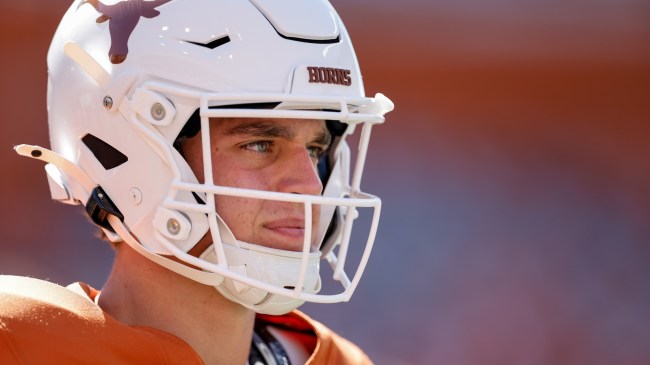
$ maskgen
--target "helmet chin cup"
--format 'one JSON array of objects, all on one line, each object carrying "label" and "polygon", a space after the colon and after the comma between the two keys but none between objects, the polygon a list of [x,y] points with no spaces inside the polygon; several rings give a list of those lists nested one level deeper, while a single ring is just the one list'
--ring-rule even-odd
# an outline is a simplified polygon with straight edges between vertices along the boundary
[{"label": "helmet chin cup", "polygon": [[[239,241],[240,247],[225,244],[224,247],[227,254],[233,261],[246,264],[236,264],[229,266],[229,270],[237,275],[257,280],[292,291],[297,280],[302,260],[279,250],[276,255],[254,250],[255,245],[243,245]],[[280,294],[275,294],[265,289],[242,283],[235,278],[226,278],[216,288],[223,296],[259,313],[278,315],[287,313],[303,304],[304,300],[293,298]],[[311,255],[304,285],[302,292],[313,294],[320,290],[319,262],[320,254],[316,253]],[[200,257],[210,263],[217,259],[213,245]],[[273,276],[264,276],[264,271],[273,271]]]},{"label": "helmet chin cup", "polygon": [[[232,275],[224,279],[222,283],[215,287],[223,296],[259,313],[278,315],[287,313],[303,304],[304,300],[272,292],[280,288],[289,291],[295,290],[297,284],[301,279],[301,270],[304,254],[299,252],[275,249],[235,240],[234,235],[218,216],[220,235],[216,245],[212,244],[200,255],[200,259],[218,265],[219,261],[216,247],[222,246],[228,268]],[[299,291],[304,293],[315,294],[321,289],[321,281],[319,273],[320,252],[307,253],[307,262],[306,271],[303,277],[303,285]],[[255,287],[238,280],[238,277],[256,280],[263,284]],[[265,289],[264,284],[269,285]]]}]

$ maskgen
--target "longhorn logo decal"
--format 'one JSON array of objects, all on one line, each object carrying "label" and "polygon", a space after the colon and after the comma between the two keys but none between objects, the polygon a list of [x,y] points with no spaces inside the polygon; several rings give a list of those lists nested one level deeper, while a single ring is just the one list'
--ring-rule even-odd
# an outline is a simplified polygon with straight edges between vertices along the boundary
[{"label": "longhorn logo decal", "polygon": [[154,0],[150,1],[140,0],[123,0],[113,5],[107,5],[98,0],[83,0],[80,6],[87,3],[92,5],[101,15],[96,20],[97,23],[103,23],[109,20],[109,30],[111,38],[111,45],[109,51],[109,57],[112,64],[120,64],[125,60],[128,54],[128,41],[140,18],[140,17],[153,18],[161,14],[155,8],[172,0]]}]

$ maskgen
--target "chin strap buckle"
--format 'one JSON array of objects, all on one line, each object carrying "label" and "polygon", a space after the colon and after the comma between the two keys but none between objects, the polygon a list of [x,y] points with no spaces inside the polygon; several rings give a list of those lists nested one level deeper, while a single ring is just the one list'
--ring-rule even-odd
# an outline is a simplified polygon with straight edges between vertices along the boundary
[{"label": "chin strap buckle", "polygon": [[86,205],[86,212],[95,224],[112,232],[116,232],[114,230],[108,221],[108,216],[113,215],[123,222],[125,217],[123,215],[110,199],[103,189],[99,185],[92,190],[92,191]]}]

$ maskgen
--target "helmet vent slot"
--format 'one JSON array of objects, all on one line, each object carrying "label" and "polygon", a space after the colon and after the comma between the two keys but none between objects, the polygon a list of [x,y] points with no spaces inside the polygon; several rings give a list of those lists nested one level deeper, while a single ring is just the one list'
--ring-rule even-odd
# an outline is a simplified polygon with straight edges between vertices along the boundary
[{"label": "helmet vent slot", "polygon": [[281,37],[287,40],[295,41],[299,42],[317,44],[335,44],[340,42],[340,37],[338,36],[334,38],[330,39],[310,39],[288,36],[287,36],[283,34],[276,30],[277,34]]},{"label": "helmet vent slot", "polygon": [[274,0],[249,0],[267,20],[280,37],[288,40],[300,42],[322,44],[332,44],[340,42],[341,29],[336,15],[334,11],[326,0],[306,1],[295,1],[291,2],[291,6],[286,6],[286,2]]},{"label": "helmet vent slot", "polygon": [[82,138],[82,142],[86,145],[96,158],[107,171],[121,165],[128,161],[128,157],[109,144],[95,136],[91,134],[87,134]]},{"label": "helmet vent slot", "polygon": [[279,105],[280,105],[280,102],[258,102],[260,103],[255,103],[233,104],[223,105],[209,106],[209,109],[273,109]]},{"label": "helmet vent slot", "polygon": [[219,38],[218,38],[207,43],[200,43],[196,42],[188,41],[187,42],[195,45],[211,49],[214,49],[218,47],[226,44],[230,42],[230,37],[226,35],[226,36]]}]

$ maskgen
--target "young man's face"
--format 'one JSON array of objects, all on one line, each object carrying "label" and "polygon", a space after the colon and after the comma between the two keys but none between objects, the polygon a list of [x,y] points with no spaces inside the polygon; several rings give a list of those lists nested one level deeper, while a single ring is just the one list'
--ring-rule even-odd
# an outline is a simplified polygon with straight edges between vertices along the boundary
[{"label": "young man's face", "polygon": [[[233,119],[211,119],[211,145],[213,174],[216,185],[298,194],[320,195],[323,188],[316,167],[319,158],[329,147],[331,136],[323,120],[231,118]],[[304,222],[304,204],[224,196],[216,196],[217,211],[238,240],[274,248],[297,251],[302,250],[305,220]],[[188,162],[201,181],[203,175],[200,136],[186,142],[184,149]],[[314,206],[312,212],[313,228],[319,217],[319,206]]]}]

